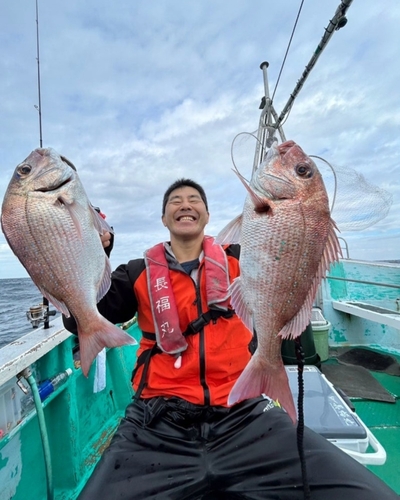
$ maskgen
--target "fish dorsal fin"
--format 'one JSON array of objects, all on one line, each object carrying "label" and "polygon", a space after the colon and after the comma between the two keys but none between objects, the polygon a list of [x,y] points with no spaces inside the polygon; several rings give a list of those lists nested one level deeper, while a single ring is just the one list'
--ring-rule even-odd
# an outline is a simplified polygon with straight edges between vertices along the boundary
[{"label": "fish dorsal fin", "polygon": [[240,243],[241,234],[242,218],[242,213],[236,217],[223,228],[218,234],[215,239],[215,244],[218,244],[222,245],[227,244]]},{"label": "fish dorsal fin", "polygon": [[283,339],[296,338],[302,333],[310,322],[313,304],[318,288],[322,280],[332,263],[336,261],[342,256],[342,252],[340,246],[338,238],[335,231],[337,229],[333,220],[331,220],[327,242],[324,249],[317,271],[303,305],[299,311],[283,328],[279,334]]},{"label": "fish dorsal fin", "polygon": [[105,263],[102,279],[99,287],[97,293],[96,299],[96,303],[100,301],[102,299],[109,289],[111,284],[111,265],[109,259],[104,253]]}]

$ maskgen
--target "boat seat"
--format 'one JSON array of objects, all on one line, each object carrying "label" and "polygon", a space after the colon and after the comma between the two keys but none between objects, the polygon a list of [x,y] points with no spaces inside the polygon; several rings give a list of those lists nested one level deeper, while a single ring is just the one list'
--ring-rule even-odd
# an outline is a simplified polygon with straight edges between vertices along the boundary
[{"label": "boat seat", "polygon": [[332,300],[332,305],[334,309],[343,312],[362,318],[395,328],[400,330],[400,313],[392,310],[366,303],[353,301],[340,301]]}]

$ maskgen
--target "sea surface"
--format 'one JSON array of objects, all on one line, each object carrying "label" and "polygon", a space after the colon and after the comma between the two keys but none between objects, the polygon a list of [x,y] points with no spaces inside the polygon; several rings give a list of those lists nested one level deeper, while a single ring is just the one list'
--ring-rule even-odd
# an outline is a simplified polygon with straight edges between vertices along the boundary
[{"label": "sea surface", "polygon": [[[0,279],[0,348],[13,341],[32,331],[32,327],[26,316],[26,313],[30,307],[41,304],[43,299],[39,291],[30,278],[20,278],[18,279]],[[382,262],[400,264],[400,260],[387,260]],[[51,311],[55,308],[50,305]]]},{"label": "sea surface", "polygon": [[30,307],[41,304],[43,299],[39,291],[30,278],[23,278],[21,279],[0,279],[0,348],[13,341],[32,331],[31,323],[28,320],[26,314]]}]

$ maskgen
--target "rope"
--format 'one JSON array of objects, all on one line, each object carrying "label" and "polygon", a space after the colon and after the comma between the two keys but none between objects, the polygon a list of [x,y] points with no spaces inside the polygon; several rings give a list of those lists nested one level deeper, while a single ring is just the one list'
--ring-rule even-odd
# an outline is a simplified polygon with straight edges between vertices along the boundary
[{"label": "rope", "polygon": [[298,414],[297,437],[297,446],[300,460],[303,483],[304,500],[309,500],[311,496],[308,480],[305,456],[304,451],[304,405],[303,407],[304,399],[304,381],[303,372],[305,361],[304,351],[303,350],[300,337],[295,339],[295,350],[298,363]]}]

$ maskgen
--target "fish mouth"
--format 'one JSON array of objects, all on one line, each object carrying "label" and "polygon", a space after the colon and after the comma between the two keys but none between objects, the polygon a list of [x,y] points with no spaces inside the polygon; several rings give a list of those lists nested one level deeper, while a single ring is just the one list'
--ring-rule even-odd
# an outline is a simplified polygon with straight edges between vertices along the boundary
[{"label": "fish mouth", "polygon": [[57,184],[39,188],[38,188],[34,191],[46,193],[44,192],[50,192],[58,190],[69,183],[72,179],[72,177],[70,177],[65,180]]}]

